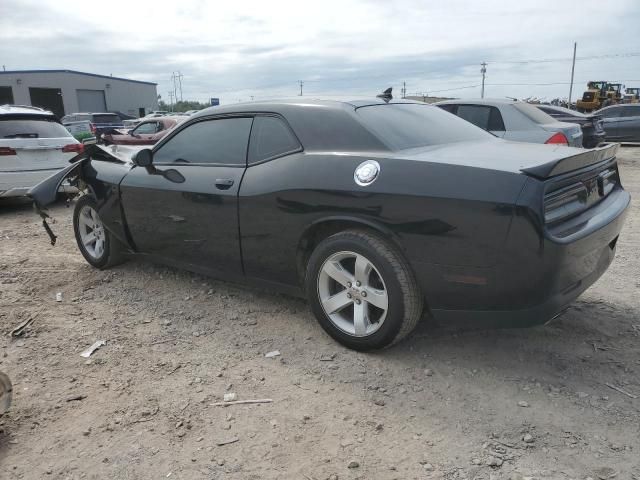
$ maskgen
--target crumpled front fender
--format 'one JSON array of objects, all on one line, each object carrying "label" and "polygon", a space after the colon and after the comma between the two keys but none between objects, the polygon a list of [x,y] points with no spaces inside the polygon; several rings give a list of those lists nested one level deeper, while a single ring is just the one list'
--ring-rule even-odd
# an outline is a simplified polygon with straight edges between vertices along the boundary
[{"label": "crumpled front fender", "polygon": [[34,200],[36,208],[40,210],[55,202],[57,197],[58,192],[64,180],[68,177],[78,174],[83,164],[89,160],[89,156],[82,158],[59,171],[49,177],[30,189],[28,195]]}]

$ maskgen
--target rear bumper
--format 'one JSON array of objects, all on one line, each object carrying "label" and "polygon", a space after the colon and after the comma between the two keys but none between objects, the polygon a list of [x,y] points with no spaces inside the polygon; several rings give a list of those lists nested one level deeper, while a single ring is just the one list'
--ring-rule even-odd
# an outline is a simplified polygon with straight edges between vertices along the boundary
[{"label": "rear bumper", "polygon": [[[62,169],[60,168],[34,171],[14,172],[0,172],[0,198],[11,197],[17,197],[26,196],[31,188]],[[58,191],[65,193],[76,193],[78,189],[65,182],[60,187]]]},{"label": "rear bumper", "polygon": [[[539,238],[536,245],[519,244],[523,255],[506,258],[495,268],[471,271],[469,278],[486,278],[486,285],[451,285],[457,292],[456,296],[444,297],[444,303],[436,299],[431,310],[434,318],[441,323],[454,322],[471,323],[494,327],[522,327],[545,323],[563,311],[580,295],[603,275],[613,260],[617,241],[627,214],[630,197],[626,191],[619,189],[591,210],[588,220],[571,234],[560,237],[554,236],[552,232],[545,232],[544,238]],[[462,278],[458,267],[455,278]],[[426,291],[427,300],[430,301],[428,289]]]}]

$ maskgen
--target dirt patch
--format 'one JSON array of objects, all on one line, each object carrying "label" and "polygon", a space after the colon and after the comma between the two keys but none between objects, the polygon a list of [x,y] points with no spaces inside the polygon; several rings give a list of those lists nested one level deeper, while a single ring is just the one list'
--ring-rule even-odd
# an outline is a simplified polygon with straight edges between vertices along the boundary
[{"label": "dirt patch", "polygon": [[[492,479],[585,479],[640,479],[640,148],[624,148],[620,154],[623,183],[633,196],[633,207],[619,241],[617,258],[607,273],[561,317],[548,326],[522,330],[456,331],[419,326],[409,340],[381,353],[364,354],[346,350],[330,339],[318,326],[302,300],[227,284],[169,268],[131,261],[110,271],[94,271],[77,251],[71,228],[71,210],[60,204],[51,209],[60,243],[52,247],[28,203],[0,204],[0,368],[12,377],[15,389],[13,409],[0,420],[0,477],[10,479],[75,478],[105,479],[171,478],[186,479]],[[222,400],[224,393],[237,393],[237,400],[272,399],[272,403],[222,407],[209,405]],[[36,317],[22,337],[11,338],[5,334],[28,317]],[[79,353],[102,338],[108,342],[87,359]],[[276,350],[282,355],[266,358],[264,354]]]}]

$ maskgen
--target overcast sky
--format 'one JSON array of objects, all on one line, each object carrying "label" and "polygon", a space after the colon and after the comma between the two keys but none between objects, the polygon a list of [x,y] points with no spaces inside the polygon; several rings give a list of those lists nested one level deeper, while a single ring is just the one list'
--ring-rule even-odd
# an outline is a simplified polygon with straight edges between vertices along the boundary
[{"label": "overcast sky", "polygon": [[634,0],[442,1],[418,0],[227,1],[181,0],[176,2],[111,0],[104,2],[49,0],[0,0],[0,61],[7,70],[32,69],[70,69],[157,82],[158,92],[167,101],[172,71],[182,71],[183,98],[204,101],[217,96],[225,103],[299,94],[299,80],[304,80],[304,95],[371,96],[392,85],[397,96],[404,80],[409,94],[420,93],[471,98],[480,96],[480,62],[487,61],[486,96],[540,97],[549,99],[568,96],[573,41],[578,42],[574,97],[581,92],[587,80],[619,81],[629,86],[640,86],[640,0]]}]

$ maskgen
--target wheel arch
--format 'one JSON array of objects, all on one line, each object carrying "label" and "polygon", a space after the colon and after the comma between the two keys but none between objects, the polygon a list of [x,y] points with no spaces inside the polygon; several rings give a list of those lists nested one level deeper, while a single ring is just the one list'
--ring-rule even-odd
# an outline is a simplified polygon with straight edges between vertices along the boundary
[{"label": "wheel arch", "polygon": [[296,251],[296,265],[300,284],[304,286],[304,278],[308,261],[315,247],[323,240],[336,233],[347,230],[354,229],[358,229],[372,231],[382,236],[392,242],[404,256],[404,250],[398,236],[392,231],[381,223],[353,216],[331,216],[315,220],[305,229],[299,239]]}]

